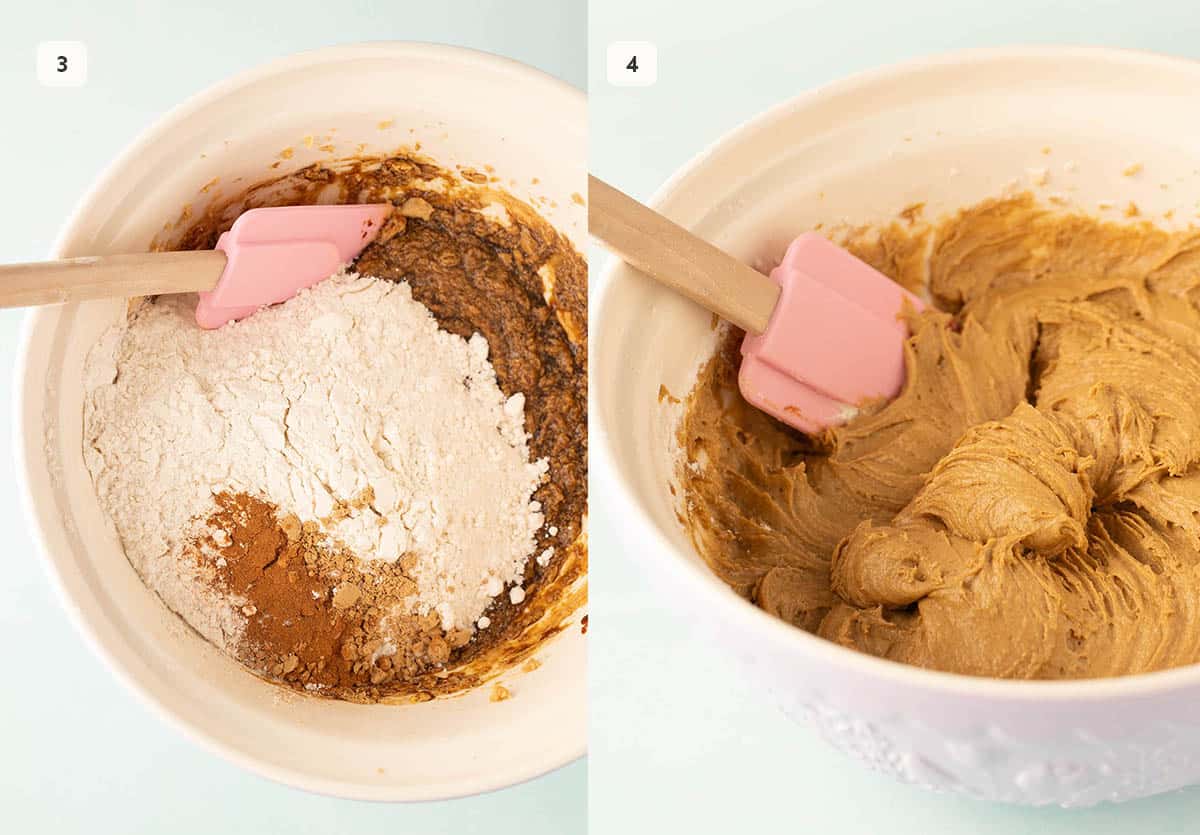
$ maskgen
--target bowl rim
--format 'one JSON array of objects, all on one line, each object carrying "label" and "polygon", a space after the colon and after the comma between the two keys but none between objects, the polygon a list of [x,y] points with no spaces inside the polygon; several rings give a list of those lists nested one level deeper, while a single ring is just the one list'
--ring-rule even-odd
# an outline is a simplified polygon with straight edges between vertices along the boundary
[{"label": "bowl rim", "polygon": [[[40,307],[31,309],[23,319],[15,357],[11,408],[14,469],[23,516],[32,541],[60,604],[85,644],[104,664],[108,672],[156,716],[193,743],[248,772],[280,784],[321,795],[357,800],[404,803],[446,800],[483,794],[526,783],[587,756],[587,734],[577,738],[554,734],[558,746],[541,748],[542,756],[506,773],[499,772],[482,779],[447,781],[427,786],[375,786],[348,780],[317,778],[296,769],[267,763],[233,745],[212,736],[175,711],[168,701],[141,685],[134,675],[95,633],[67,585],[60,565],[51,555],[38,506],[28,476],[31,465],[26,444],[33,428],[26,419],[26,396],[43,383],[29,378],[29,361],[33,340],[55,309]],[[59,258],[77,223],[95,209],[95,204],[117,177],[146,148],[168,136],[178,122],[239,90],[262,80],[309,67],[371,57],[435,58],[509,77],[516,83],[533,85],[586,118],[586,96],[579,88],[542,70],[512,58],[467,47],[420,41],[365,41],[304,50],[255,65],[216,82],[191,95],[156,118],[102,169],[73,207],[54,238],[48,258]]]},{"label": "bowl rim", "polygon": [[[1100,701],[1115,698],[1172,692],[1200,685],[1200,662],[1164,670],[1116,677],[1054,680],[1011,680],[931,670],[862,653],[825,640],[781,620],[728,590],[703,564],[687,558],[661,532],[625,483],[616,460],[603,408],[596,406],[592,429],[595,481],[634,538],[652,543],[646,554],[664,567],[669,582],[700,599],[705,607],[717,607],[739,632],[750,633],[782,651],[854,673],[919,690],[1015,703]],[[865,70],[799,93],[739,123],[709,143],[674,172],[652,195],[646,205],[659,209],[689,182],[702,177],[709,158],[726,146],[770,128],[795,113],[831,99],[854,95],[879,83],[934,70],[949,71],[962,67],[1048,59],[1079,65],[1102,63],[1153,68],[1200,78],[1200,61],[1142,50],[1076,45],[1028,45],[957,49]],[[602,338],[604,321],[618,283],[633,277],[633,270],[612,255],[592,288],[594,319],[589,331],[593,344]],[[605,395],[593,394],[596,403]]]}]

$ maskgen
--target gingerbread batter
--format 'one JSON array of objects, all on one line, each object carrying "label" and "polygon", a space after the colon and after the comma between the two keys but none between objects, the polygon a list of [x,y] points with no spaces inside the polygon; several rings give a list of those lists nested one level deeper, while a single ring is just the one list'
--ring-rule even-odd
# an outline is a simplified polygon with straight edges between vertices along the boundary
[{"label": "gingerbread batter", "polygon": [[1116,676],[1200,662],[1200,232],[1167,233],[1146,223],[1119,225],[1044,209],[1025,197],[985,202],[931,228],[898,223],[850,247],[909,288],[927,285],[937,308],[913,317],[906,353],[907,383],[900,396],[819,437],[805,437],[745,404],[735,387],[740,333],[731,333],[690,396],[678,436],[687,460],[679,471],[688,526],[700,551],[723,579],[767,611],[833,642],[904,663],[981,676],[1048,679]]}]

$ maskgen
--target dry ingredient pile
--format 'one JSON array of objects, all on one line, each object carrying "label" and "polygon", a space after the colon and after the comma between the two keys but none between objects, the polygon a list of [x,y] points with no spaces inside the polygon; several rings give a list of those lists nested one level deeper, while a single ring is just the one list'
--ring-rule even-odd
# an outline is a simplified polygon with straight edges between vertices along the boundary
[{"label": "dry ingredient pile", "polygon": [[[535,643],[558,582],[569,583],[580,568],[570,560],[586,507],[586,394],[585,265],[569,243],[525,205],[493,192],[458,190],[454,176],[416,157],[399,157],[347,165],[336,171],[317,165],[288,176],[295,189],[266,199],[312,203],[339,187],[342,203],[391,199],[399,208],[355,264],[288,301],[211,332],[195,326],[193,296],[143,299],[92,348],[85,365],[84,455],[101,507],[111,519],[128,558],[149,588],[201,635],[262,677],[319,695],[367,702],[407,694],[418,700],[470,686]],[[189,228],[183,247],[205,247],[239,213],[233,203]],[[502,223],[480,210],[496,199],[511,213]]]},{"label": "dry ingredient pile", "polygon": [[[393,667],[441,659],[487,623],[483,612],[503,589],[520,580],[543,519],[533,495],[547,469],[546,461],[529,462],[522,394],[502,395],[482,336],[465,339],[443,331],[406,285],[342,272],[285,303],[213,332],[194,326],[194,299],[180,295],[143,305],[96,347],[87,361],[86,459],[102,505],[115,523],[131,562],[170,606],[217,646],[236,652],[249,635],[251,646],[272,646],[262,639],[271,629],[289,629],[288,619],[311,620],[322,607],[346,611],[361,600],[385,608],[373,630],[361,636],[362,664],[391,656],[392,664],[371,672],[379,680]],[[330,648],[309,641],[306,653],[253,659],[274,675],[325,662]],[[286,508],[282,537],[275,532],[274,518]],[[334,581],[333,594],[325,600],[322,577]],[[288,583],[288,573],[310,582]]]},{"label": "dry ingredient pile", "polygon": [[984,202],[935,224],[909,219],[848,237],[851,249],[908,288],[927,288],[935,307],[911,318],[904,390],[891,402],[871,405],[846,425],[806,437],[746,405],[736,388],[738,334],[731,333],[700,375],[679,428],[681,513],[702,555],[729,585],[777,617],[849,648],[913,665],[982,676],[1049,679],[1117,676],[1200,662],[1200,236],[1193,228],[1170,233],[1145,222],[1120,224],[1048,209],[1027,195]]}]

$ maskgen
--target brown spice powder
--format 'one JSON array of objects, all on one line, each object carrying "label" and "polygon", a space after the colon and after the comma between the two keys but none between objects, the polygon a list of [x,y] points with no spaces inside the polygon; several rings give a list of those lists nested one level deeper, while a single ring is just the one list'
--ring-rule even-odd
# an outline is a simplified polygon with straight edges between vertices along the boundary
[{"label": "brown spice powder", "polygon": [[292,686],[344,698],[356,694],[373,700],[394,681],[415,682],[445,666],[454,650],[470,640],[467,630],[442,631],[436,612],[423,616],[408,613],[405,599],[416,593],[416,582],[406,573],[412,562],[365,562],[329,543],[315,522],[303,523],[292,514],[281,518],[275,505],[244,494],[221,493],[215,497],[219,509],[206,522],[211,532],[207,543],[218,554],[216,582],[221,591],[249,601],[241,607],[248,620],[245,633],[236,651],[237,659],[261,675]]}]

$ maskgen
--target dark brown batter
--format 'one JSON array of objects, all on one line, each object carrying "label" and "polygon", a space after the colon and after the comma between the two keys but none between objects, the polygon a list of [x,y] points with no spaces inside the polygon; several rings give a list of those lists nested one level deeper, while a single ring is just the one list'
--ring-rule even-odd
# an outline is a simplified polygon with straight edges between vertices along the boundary
[{"label": "dark brown batter", "polygon": [[[368,597],[339,601],[333,591],[357,570],[340,555],[303,556],[303,540],[274,509],[243,497],[222,497],[222,512],[213,518],[232,534],[222,583],[251,600],[261,591],[263,605],[255,606],[240,659],[262,675],[298,688],[320,683],[322,694],[357,700],[387,700],[411,694],[416,698],[462,689],[529,655],[538,642],[564,626],[563,617],[579,605],[579,591],[567,591],[586,569],[586,545],[581,533],[587,504],[586,335],[586,263],[568,241],[524,202],[447,171],[416,154],[316,165],[252,188],[236,200],[213,207],[198,221],[190,220],[179,239],[162,245],[173,249],[207,249],[244,209],[268,205],[296,205],[317,202],[393,202],[397,208],[376,240],[360,256],[354,268],[362,274],[409,283],[415,299],[430,309],[442,328],[466,338],[477,332],[486,337],[500,388],[507,395],[523,392],[531,456],[549,460],[549,477],[533,497],[542,503],[546,526],[535,553],[553,546],[555,555],[545,567],[530,558],[522,585],[527,599],[514,606],[503,592],[487,612],[492,625],[467,643],[462,635],[442,634],[434,618],[405,625],[423,651],[370,661],[362,645],[380,615]],[[385,570],[387,583],[406,583],[402,564]],[[479,212],[490,203],[504,207],[507,221]]]},{"label": "dark brown batter", "polygon": [[937,308],[913,317],[906,353],[907,381],[901,395],[818,437],[805,437],[748,406],[736,391],[738,333],[731,333],[690,396],[678,436],[687,462],[679,469],[687,524],[700,551],[724,580],[772,614],[842,645],[905,663],[968,674],[1016,678],[1082,678],[1145,672],[1200,661],[1200,278],[1200,232],[1167,233],[1146,223],[1120,225],[1047,210],[1024,197],[985,202],[933,227],[903,222],[850,240],[851,249],[907,287],[928,287]]}]

